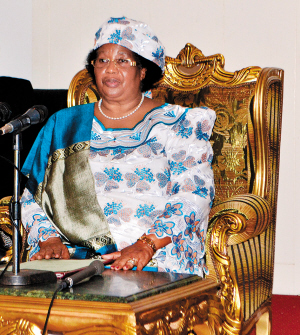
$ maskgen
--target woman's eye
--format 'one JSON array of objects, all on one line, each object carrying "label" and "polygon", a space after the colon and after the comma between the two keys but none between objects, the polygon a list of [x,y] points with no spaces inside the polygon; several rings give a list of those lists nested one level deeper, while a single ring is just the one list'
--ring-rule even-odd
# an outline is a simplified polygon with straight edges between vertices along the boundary
[{"label": "woman's eye", "polygon": [[98,59],[99,63],[108,63],[109,61],[109,59]]},{"label": "woman's eye", "polygon": [[116,63],[119,64],[124,64],[128,63],[128,60],[126,59],[116,59]]}]

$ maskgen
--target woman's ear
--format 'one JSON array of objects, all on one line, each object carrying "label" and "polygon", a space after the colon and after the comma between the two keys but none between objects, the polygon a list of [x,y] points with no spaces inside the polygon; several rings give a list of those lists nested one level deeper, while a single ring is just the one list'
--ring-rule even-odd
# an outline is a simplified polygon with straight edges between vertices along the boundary
[{"label": "woman's ear", "polygon": [[147,69],[146,68],[142,68],[141,71],[140,75],[140,79],[141,81],[145,78]]}]

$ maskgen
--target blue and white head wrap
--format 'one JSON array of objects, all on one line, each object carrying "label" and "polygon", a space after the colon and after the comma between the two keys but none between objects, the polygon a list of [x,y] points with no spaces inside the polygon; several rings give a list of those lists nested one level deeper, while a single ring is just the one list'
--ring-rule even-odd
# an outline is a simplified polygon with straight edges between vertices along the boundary
[{"label": "blue and white head wrap", "polygon": [[95,36],[94,51],[105,44],[111,43],[120,45],[153,62],[156,64],[164,71],[165,59],[165,48],[148,25],[142,22],[124,17],[119,18],[111,18],[100,27]]}]

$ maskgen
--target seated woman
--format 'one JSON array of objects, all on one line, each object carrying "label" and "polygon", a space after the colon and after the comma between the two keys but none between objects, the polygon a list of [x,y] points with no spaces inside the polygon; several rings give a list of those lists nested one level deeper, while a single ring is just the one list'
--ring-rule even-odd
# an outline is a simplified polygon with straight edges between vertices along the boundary
[{"label": "seated woman", "polygon": [[164,47],[150,28],[144,23],[123,17],[112,18],[103,24],[96,34],[94,48],[87,57],[87,69],[93,77],[102,98],[98,103],[77,106],[59,111],[50,118],[40,133],[23,167],[23,173],[30,177],[22,198],[22,221],[28,233],[28,242],[31,248],[30,259],[84,257],[95,257],[98,253],[104,260],[112,262],[111,268],[117,270],[142,269],[147,265],[156,267],[160,271],[197,274],[203,276],[207,271],[204,260],[208,217],[214,196],[213,172],[211,165],[213,154],[209,140],[215,120],[215,112],[205,107],[191,109],[169,104],[162,104],[144,95],[163,76],[164,64]]}]

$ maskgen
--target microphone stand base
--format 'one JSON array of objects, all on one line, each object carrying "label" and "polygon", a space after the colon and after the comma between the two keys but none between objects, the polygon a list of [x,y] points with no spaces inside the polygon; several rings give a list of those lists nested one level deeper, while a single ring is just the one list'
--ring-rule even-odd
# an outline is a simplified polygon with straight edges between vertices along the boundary
[{"label": "microphone stand base", "polygon": [[57,282],[57,278],[54,272],[50,271],[40,270],[27,269],[23,269],[17,274],[12,273],[14,272],[8,271],[6,272],[0,280],[0,284],[2,285],[13,286],[23,286],[36,284],[55,283]]}]

